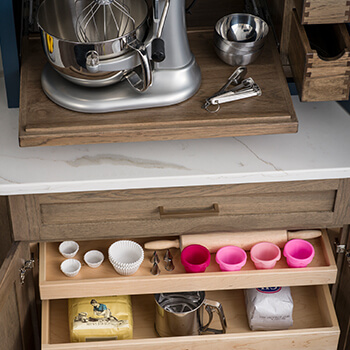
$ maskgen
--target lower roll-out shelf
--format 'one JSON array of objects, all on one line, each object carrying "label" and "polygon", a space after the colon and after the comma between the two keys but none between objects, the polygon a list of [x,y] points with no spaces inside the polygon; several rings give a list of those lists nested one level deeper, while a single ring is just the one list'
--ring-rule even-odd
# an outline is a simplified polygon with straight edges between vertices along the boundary
[{"label": "lower roll-out shelf", "polygon": [[[329,291],[328,286],[314,286],[292,287],[291,290],[294,304],[293,317],[293,327],[287,330],[269,331],[251,331],[248,325],[245,306],[243,290],[231,290],[211,291],[206,293],[207,298],[218,301],[222,304],[227,320],[228,328],[226,334],[204,335],[173,337],[158,337],[154,329],[154,320],[155,308],[153,294],[132,296],[134,327],[134,338],[129,340],[123,340],[82,343],[70,343],[69,336],[67,299],[44,300],[42,306],[42,350],[104,350],[119,349],[128,350],[132,349],[153,350],[157,347],[169,350],[175,350],[184,349],[188,350],[211,349],[215,347],[221,349],[231,349],[268,350],[272,347],[278,349],[303,349],[332,350],[337,348],[339,329],[336,316]],[[220,329],[219,320],[215,319],[211,327]]]}]

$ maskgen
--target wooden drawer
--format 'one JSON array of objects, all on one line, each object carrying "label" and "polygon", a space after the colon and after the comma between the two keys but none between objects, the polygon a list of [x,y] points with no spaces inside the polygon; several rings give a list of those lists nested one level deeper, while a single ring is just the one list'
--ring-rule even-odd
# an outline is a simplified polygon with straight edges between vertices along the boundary
[{"label": "wooden drawer", "polygon": [[[308,268],[298,269],[289,268],[283,256],[273,269],[265,270],[256,270],[248,254],[247,262],[241,271],[227,272],[222,272],[215,260],[215,253],[211,257],[211,262],[205,273],[193,275],[185,272],[180,260],[180,249],[171,249],[175,268],[172,272],[165,271],[161,261],[160,265],[161,273],[157,276],[151,275],[150,270],[152,266],[150,259],[153,252],[145,250],[145,258],[139,270],[133,276],[122,276],[118,275],[108,260],[108,247],[116,240],[86,241],[79,242],[80,248],[77,257],[82,263],[82,268],[78,275],[72,278],[66,277],[60,270],[60,263],[65,260],[58,251],[59,242],[40,243],[40,265],[39,286],[41,299],[57,299],[74,297],[133,294],[144,294],[177,291],[232,289],[275,286],[290,286],[332,284],[336,281],[337,270],[332,251],[325,231],[321,237],[310,240],[315,249],[315,256]],[[91,249],[98,249],[104,253],[105,260],[98,269],[92,269],[84,264],[83,255]],[[158,251],[161,260],[165,251]],[[146,240],[138,240],[141,245]]]},{"label": "wooden drawer", "polygon": [[295,10],[293,10],[289,40],[288,53],[292,71],[301,101],[315,101],[348,100],[349,96],[350,58],[350,54],[349,50],[350,46],[349,35],[345,24],[302,26],[299,22],[298,16]]},{"label": "wooden drawer", "polygon": [[[121,349],[125,350],[132,349],[152,350],[156,347],[170,350],[181,349],[196,350],[217,347],[221,349],[229,349],[238,348],[254,350],[268,350],[272,347],[279,349],[296,349],[335,350],[337,346],[339,334],[339,329],[328,286],[317,286],[313,287],[291,287],[294,304],[293,317],[294,324],[291,329],[279,331],[251,331],[248,325],[245,308],[243,290],[216,291],[207,293],[208,298],[219,301],[223,306],[226,315],[228,327],[226,334],[158,338],[154,329],[154,306],[153,295],[143,295],[133,296],[134,338],[128,340],[81,343],[69,343],[69,334],[67,313],[67,299],[43,301],[42,308],[42,350],[81,350],[94,349],[102,350]],[[220,325],[212,323],[214,328]]]},{"label": "wooden drawer", "polygon": [[316,24],[339,23],[350,22],[350,2],[347,0],[294,0],[294,3],[299,15],[302,24]]},{"label": "wooden drawer", "polygon": [[208,186],[131,190],[16,196],[9,197],[15,240],[42,241],[72,239],[84,240],[101,238],[166,236],[194,232],[231,231],[272,228],[302,229],[315,227],[322,228],[340,223],[347,205],[349,193],[346,180],[315,181]]}]

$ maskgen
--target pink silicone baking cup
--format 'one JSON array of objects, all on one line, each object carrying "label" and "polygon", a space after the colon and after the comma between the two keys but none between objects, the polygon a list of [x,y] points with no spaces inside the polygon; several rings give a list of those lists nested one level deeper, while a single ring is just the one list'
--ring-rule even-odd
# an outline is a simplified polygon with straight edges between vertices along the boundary
[{"label": "pink silicone baking cup", "polygon": [[310,242],[300,239],[292,239],[286,243],[284,247],[283,254],[286,258],[288,266],[294,268],[300,268],[305,267],[310,264],[315,254],[314,247]]},{"label": "pink silicone baking cup", "polygon": [[182,250],[181,255],[181,262],[187,272],[193,273],[204,272],[209,265],[211,256],[209,250],[205,247],[201,245],[194,244],[186,247]]},{"label": "pink silicone baking cup", "polygon": [[259,269],[269,269],[273,268],[276,264],[276,262],[280,260],[281,256],[281,250],[277,245],[270,242],[261,242],[256,244],[251,248],[250,253],[251,260],[253,261],[256,268]]},{"label": "pink silicone baking cup", "polygon": [[219,265],[222,271],[237,271],[241,269],[246,263],[247,259],[247,255],[245,251],[241,248],[236,246],[226,246],[219,249],[216,254],[216,261]]}]

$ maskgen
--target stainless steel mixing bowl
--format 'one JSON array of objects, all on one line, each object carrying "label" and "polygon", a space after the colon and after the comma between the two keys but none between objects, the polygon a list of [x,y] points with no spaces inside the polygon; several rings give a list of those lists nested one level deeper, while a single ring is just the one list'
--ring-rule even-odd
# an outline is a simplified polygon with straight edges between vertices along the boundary
[{"label": "stainless steel mixing bowl", "polygon": [[222,18],[216,23],[214,33],[214,47],[217,54],[225,63],[232,65],[246,65],[255,61],[261,53],[269,30],[267,23],[259,17],[249,14],[237,13],[228,15]]},{"label": "stainless steel mixing bowl", "polygon": [[[57,71],[67,79],[77,84],[88,86],[103,86],[112,84],[120,81],[131,68],[129,64],[119,71],[93,73],[87,70],[86,63],[86,59],[89,52],[96,52],[100,60],[124,60],[130,56],[138,56],[138,52],[133,50],[129,43],[136,42],[143,42],[148,34],[149,26],[149,9],[146,0],[124,0],[125,5],[129,8],[131,16],[134,18],[134,25],[130,20],[125,28],[124,34],[120,36],[113,25],[108,25],[107,39],[102,41],[82,42],[77,31],[77,19],[82,10],[94,0],[81,0],[77,1],[67,0],[44,0],[39,8],[37,20],[40,28],[43,47],[45,53],[50,63],[54,68]],[[96,17],[96,22],[102,22],[101,17]],[[87,33],[90,37],[94,37],[92,33]],[[88,30],[94,30],[91,25]]]}]

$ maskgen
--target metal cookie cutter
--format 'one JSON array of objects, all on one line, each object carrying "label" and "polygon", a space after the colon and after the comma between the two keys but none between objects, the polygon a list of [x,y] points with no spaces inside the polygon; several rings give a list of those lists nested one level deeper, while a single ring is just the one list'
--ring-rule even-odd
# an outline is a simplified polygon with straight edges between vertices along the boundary
[{"label": "metal cookie cutter", "polygon": [[[225,85],[216,93],[210,97],[206,99],[205,103],[203,104],[202,108],[206,109],[208,112],[213,113],[217,112],[220,108],[220,104],[254,96],[259,96],[263,93],[260,88],[254,81],[251,77],[243,80],[241,80],[238,84],[237,79],[232,81],[232,77],[236,77],[238,73],[244,74],[246,73],[239,70],[243,67],[239,67],[229,78]],[[237,84],[229,90],[227,90],[228,86],[232,84],[234,82]],[[208,108],[212,105],[216,105],[216,109],[212,110]]]}]

